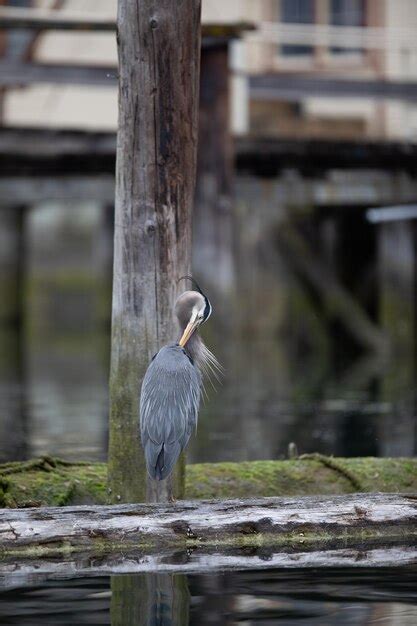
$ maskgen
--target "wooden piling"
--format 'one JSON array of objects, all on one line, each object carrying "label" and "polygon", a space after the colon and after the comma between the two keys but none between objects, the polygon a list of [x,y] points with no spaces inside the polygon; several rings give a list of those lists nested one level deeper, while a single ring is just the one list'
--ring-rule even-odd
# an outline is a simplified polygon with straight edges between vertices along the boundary
[{"label": "wooden piling", "polygon": [[95,315],[97,323],[100,328],[108,329],[110,324],[111,312],[112,290],[113,252],[114,228],[114,203],[110,203],[104,205],[101,209],[98,225],[94,241],[94,260],[97,284],[96,297],[96,308]]},{"label": "wooden piling", "polygon": [[146,485],[146,473],[138,426],[138,403],[141,381],[151,358],[162,345],[176,339],[173,307],[178,288],[177,280],[190,271],[191,237],[191,215],[195,180],[200,49],[200,0],[169,0],[132,2],[128,0],[119,0],[118,12],[119,94],[119,123],[117,147],[115,224],[110,394],[109,491],[112,502],[138,502],[146,499],[164,501],[172,495],[181,496],[183,486],[183,470],[180,463],[172,480]]},{"label": "wooden piling", "polygon": [[22,301],[25,247],[24,225],[25,221],[25,206],[18,205],[7,208],[1,208],[0,215],[1,230],[0,235],[0,320],[4,323],[19,326],[22,320],[23,313],[22,309],[23,305]]},{"label": "wooden piling", "polygon": [[199,125],[199,139],[197,181],[195,208],[193,252],[193,269],[211,295],[212,300],[216,302],[216,296],[223,297],[231,292],[234,282],[232,199],[233,167],[234,151],[230,126],[229,45],[228,41],[207,43],[202,49]]}]

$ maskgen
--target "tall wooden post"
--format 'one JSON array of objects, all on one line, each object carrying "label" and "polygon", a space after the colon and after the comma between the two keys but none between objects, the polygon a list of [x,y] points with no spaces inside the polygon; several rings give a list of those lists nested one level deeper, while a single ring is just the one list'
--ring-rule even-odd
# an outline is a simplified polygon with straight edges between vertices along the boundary
[{"label": "tall wooden post", "polygon": [[[198,100],[200,52],[200,0],[118,0],[119,104],[119,124],[117,148],[114,264],[112,317],[112,345],[110,391],[109,490],[112,501],[136,502],[146,500],[146,474],[138,427],[138,401],[141,381],[151,358],[163,344],[177,339],[172,309],[178,290],[177,280],[190,271],[191,239],[191,220],[196,164]],[[168,499],[171,488],[177,496],[181,495],[181,467],[171,485],[162,482],[157,489],[148,489],[148,498],[158,500]]]},{"label": "tall wooden post", "polygon": [[391,367],[386,369],[380,381],[380,400],[391,402],[398,407],[396,411],[391,411],[384,415],[378,424],[379,429],[378,438],[380,454],[386,456],[412,456],[416,453],[417,439],[416,425],[411,418],[415,410],[415,402],[414,391],[416,387],[416,353],[417,349],[416,332],[417,307],[416,278],[417,238],[413,221],[399,220],[378,225],[378,240],[379,316],[381,325],[390,338],[392,355]]},{"label": "tall wooden post", "polygon": [[96,319],[101,328],[108,328],[110,319],[111,311],[112,278],[113,258],[114,224],[114,204],[108,204],[100,208],[99,222],[94,242],[94,261],[96,273],[97,288]]},{"label": "tall wooden post", "polygon": [[2,323],[13,324],[20,327],[23,314],[23,289],[25,246],[25,236],[24,227],[26,210],[25,206],[0,207],[0,291],[1,295],[0,302],[0,319]]},{"label": "tall wooden post", "polygon": [[7,413],[2,416],[0,428],[0,462],[23,459],[27,454],[27,444],[28,430],[26,405],[24,395],[26,388],[24,344],[24,301],[26,252],[25,231],[26,206],[20,206],[0,207],[0,321],[3,332],[0,333],[0,382],[7,388],[18,388],[19,392],[15,402],[8,407]]}]

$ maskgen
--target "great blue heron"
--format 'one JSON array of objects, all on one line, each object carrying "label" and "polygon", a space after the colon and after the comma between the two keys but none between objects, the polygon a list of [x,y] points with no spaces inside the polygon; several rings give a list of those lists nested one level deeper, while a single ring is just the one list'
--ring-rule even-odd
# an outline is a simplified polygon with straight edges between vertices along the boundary
[{"label": "great blue heron", "polygon": [[180,295],[175,304],[175,312],[180,328],[180,339],[177,343],[164,346],[153,358],[146,372],[142,385],[140,400],[140,429],[148,473],[153,479],[162,480],[170,475],[179,456],[187,444],[192,432],[196,428],[202,387],[202,376],[214,374],[221,369],[218,361],[205,345],[197,331],[199,326],[209,318],[212,310],[210,303],[195,281],[189,277],[184,277],[192,280],[197,290],[186,291]]}]

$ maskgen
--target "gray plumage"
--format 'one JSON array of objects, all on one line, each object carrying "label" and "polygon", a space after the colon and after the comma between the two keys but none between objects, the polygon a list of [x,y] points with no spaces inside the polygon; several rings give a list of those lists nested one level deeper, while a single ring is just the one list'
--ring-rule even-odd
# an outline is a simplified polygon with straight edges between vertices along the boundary
[{"label": "gray plumage", "polygon": [[200,372],[193,364],[183,348],[177,345],[170,345],[162,348],[152,361],[143,380],[140,403],[141,423],[141,436],[148,472],[153,479],[161,480],[169,476],[181,452],[187,444],[191,435],[197,424],[200,399],[201,377]]},{"label": "gray plumage", "polygon": [[140,432],[148,473],[153,479],[162,480],[169,476],[182,451],[186,446],[197,424],[202,384],[202,373],[208,374],[220,368],[215,358],[203,343],[197,332],[197,328],[208,318],[211,312],[211,305],[203,294],[195,291],[187,291],[178,298],[175,309],[181,332],[180,344],[165,345],[155,356],[148,367],[142,385],[140,400]]}]

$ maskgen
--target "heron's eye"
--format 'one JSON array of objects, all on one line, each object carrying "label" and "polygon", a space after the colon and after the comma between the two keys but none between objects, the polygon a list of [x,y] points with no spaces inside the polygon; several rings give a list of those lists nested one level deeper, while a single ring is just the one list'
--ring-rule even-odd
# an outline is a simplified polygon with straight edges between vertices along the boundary
[{"label": "heron's eye", "polygon": [[207,298],[206,301],[206,305],[203,313],[204,321],[204,322],[207,321],[211,314],[212,310],[212,308],[210,303]]}]

